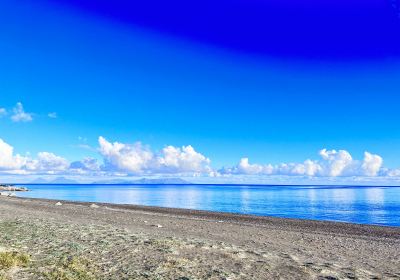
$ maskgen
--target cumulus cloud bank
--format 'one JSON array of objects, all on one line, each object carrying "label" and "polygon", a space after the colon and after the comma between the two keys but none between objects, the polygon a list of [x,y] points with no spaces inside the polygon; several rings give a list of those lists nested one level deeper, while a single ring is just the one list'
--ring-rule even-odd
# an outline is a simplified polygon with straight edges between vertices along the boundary
[{"label": "cumulus cloud bank", "polygon": [[364,153],[364,160],[361,162],[357,160],[354,160],[348,152],[344,150],[336,151],[335,150],[329,151],[323,149],[316,154],[320,156],[321,160],[312,161],[308,159],[302,163],[297,164],[293,163],[286,164],[282,163],[274,166],[270,165],[250,164],[247,158],[242,158],[238,164],[234,168],[229,168],[225,166],[219,171],[222,174],[242,174],[253,175],[257,174],[264,175],[302,175],[327,177],[346,176],[377,176],[383,162],[382,158],[377,155],[373,155],[367,152]]},{"label": "cumulus cloud bank", "polygon": [[57,156],[51,153],[41,152],[37,154],[38,159],[34,159],[26,157],[20,156],[19,154],[13,155],[13,147],[6,143],[0,138],[0,173],[21,174],[29,174],[44,173],[51,174],[66,170],[69,168],[69,164],[66,159]]},{"label": "cumulus cloud bank", "polygon": [[24,122],[31,121],[33,120],[32,115],[32,113],[25,113],[25,112],[21,103],[19,101],[16,106],[13,110],[14,114],[11,118],[11,119],[13,122],[17,122],[21,121]]},{"label": "cumulus cloud bank", "polygon": [[321,177],[344,177],[348,176],[367,177],[385,176],[389,177],[400,176],[400,169],[391,169],[382,167],[383,161],[380,156],[365,152],[363,161],[355,160],[346,150],[330,151],[324,149],[317,152],[319,160],[306,160],[302,163],[291,163],[272,166],[271,164],[260,165],[256,163],[250,164],[248,158],[242,158],[238,164],[231,168],[225,166],[219,170],[214,169],[210,167],[210,159],[199,153],[190,145],[181,147],[167,146],[155,154],[151,151],[149,146],[145,146],[138,142],[131,144],[126,144],[117,142],[112,143],[100,136],[98,140],[99,148],[93,150],[90,146],[81,145],[76,147],[97,152],[104,162],[100,164],[96,158],[85,157],[81,160],[70,163],[66,159],[49,152],[39,152],[34,159],[27,153],[25,157],[18,154],[14,155],[12,146],[0,139],[0,174],[68,174],[91,175],[149,175],[174,174],[178,176],[195,176],[220,178],[238,175],[258,175],[262,176],[275,175]]},{"label": "cumulus cloud bank", "polygon": [[100,147],[96,150],[84,145],[73,147],[97,151],[103,158],[104,162],[101,166],[95,158],[84,157],[82,161],[75,161],[70,163],[64,158],[57,156],[53,153],[43,152],[38,153],[36,159],[13,154],[13,147],[6,143],[0,139],[0,173],[13,174],[102,174],[110,175],[121,174],[145,175],[158,174],[173,174],[189,172],[209,172],[213,170],[209,167],[211,160],[196,152],[193,147],[189,146],[178,148],[171,146],[167,146],[157,155],[152,152],[148,146],[144,146],[139,142],[133,144],[113,143],[108,142],[105,138],[99,136],[99,143]]},{"label": "cumulus cloud bank", "polygon": [[149,146],[144,146],[139,142],[133,144],[111,143],[104,138],[99,136],[99,153],[105,158],[105,163],[102,167],[103,170],[108,171],[121,171],[133,174],[146,174],[169,173],[198,172],[204,172],[212,170],[209,166],[211,161],[195,151],[190,145],[181,149],[170,146],[163,148],[159,156],[150,151]]},{"label": "cumulus cloud bank", "polygon": [[69,164],[67,160],[61,157],[55,155],[51,153],[43,152],[39,152],[37,155],[38,159],[28,159],[26,163],[26,169],[29,171],[34,171],[39,172],[46,171],[51,173],[52,172],[63,171],[68,169],[69,168]]}]

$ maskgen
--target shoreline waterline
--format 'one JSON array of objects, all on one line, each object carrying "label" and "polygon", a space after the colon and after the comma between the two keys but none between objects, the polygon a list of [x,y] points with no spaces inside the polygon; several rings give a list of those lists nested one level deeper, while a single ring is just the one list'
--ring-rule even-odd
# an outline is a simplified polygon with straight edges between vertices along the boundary
[{"label": "shoreline waterline", "polygon": [[201,210],[292,218],[365,224],[392,226],[400,227],[400,187],[349,187],[341,186],[337,187],[315,186],[266,186],[242,185],[238,186],[218,185],[86,185],[24,185],[33,192],[25,192],[18,195],[22,197],[56,199],[75,201],[87,201],[120,204],[127,204]]}]

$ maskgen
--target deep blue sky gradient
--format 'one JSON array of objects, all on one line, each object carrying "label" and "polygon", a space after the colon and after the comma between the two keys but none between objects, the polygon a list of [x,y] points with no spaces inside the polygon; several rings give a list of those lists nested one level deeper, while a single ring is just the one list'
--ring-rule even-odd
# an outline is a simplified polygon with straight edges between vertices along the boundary
[{"label": "deep blue sky gradient", "polygon": [[[48,151],[73,161],[85,156],[100,158],[95,152],[75,149],[69,145],[88,144],[95,148],[100,135],[113,142],[131,143],[138,141],[151,145],[152,149],[161,149],[166,145],[181,146],[191,145],[200,153],[211,159],[215,168],[235,165],[243,157],[250,158],[250,163],[271,164],[302,162],[308,158],[317,159],[316,152],[323,148],[349,151],[355,159],[362,159],[364,150],[382,156],[386,167],[397,168],[400,164],[400,130],[398,105],[400,100],[400,19],[392,1],[285,1],[278,4],[273,1],[137,1],[74,1],[17,1],[5,0],[0,11],[0,107],[10,111],[20,101],[27,112],[35,113],[33,122],[12,124],[8,116],[0,119],[0,138],[14,147],[17,153]],[[56,111],[59,117],[53,120],[46,115]],[[88,138],[87,142],[78,141],[78,136]]]},{"label": "deep blue sky gradient", "polygon": [[287,1],[263,0],[246,0],[188,1],[136,1],[118,0],[114,1],[102,0],[61,0],[49,2],[95,15],[125,23],[131,26],[144,27],[154,31],[190,40],[241,52],[247,54],[290,58],[294,57],[312,59],[340,60],[374,58],[385,58],[399,55],[400,39],[398,35],[399,29],[398,11],[393,7],[395,1],[370,0],[358,0],[346,1],[342,0],[316,1],[293,0]]}]

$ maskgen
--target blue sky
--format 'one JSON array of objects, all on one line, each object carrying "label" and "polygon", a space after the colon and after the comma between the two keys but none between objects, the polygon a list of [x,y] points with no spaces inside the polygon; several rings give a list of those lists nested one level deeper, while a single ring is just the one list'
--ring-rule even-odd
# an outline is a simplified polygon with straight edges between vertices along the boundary
[{"label": "blue sky", "polygon": [[[12,156],[0,153],[0,169],[5,176],[18,173],[17,177],[52,174],[66,174],[72,176],[100,176],[98,170],[104,171],[101,176],[130,175],[176,175],[194,173],[206,176],[212,172],[223,173],[221,168],[226,165],[230,180],[237,175],[288,175],[278,168],[270,174],[266,171],[256,172],[258,165],[303,164],[307,158],[329,168],[311,175],[323,177],[347,176],[348,181],[367,176],[362,167],[365,152],[379,156],[383,161],[371,176],[389,176],[396,177],[400,162],[400,135],[398,110],[400,85],[400,18],[396,1],[286,1],[283,5],[270,1],[207,1],[186,3],[182,1],[149,1],[134,5],[129,1],[18,1],[5,0],[0,15],[0,59],[0,110],[0,139],[14,150]],[[149,146],[153,157],[165,158],[164,148],[172,146],[181,150],[177,158],[186,157],[181,148],[189,145],[205,159],[198,158],[201,167],[186,167],[194,162],[182,161],[173,170],[166,162],[161,169],[147,162],[138,169],[124,165],[119,160],[133,160],[135,155],[130,145],[138,142]],[[324,149],[348,152],[357,163],[346,163],[339,175],[331,171],[338,158],[325,159],[316,153]],[[100,135],[109,142],[128,144],[127,156],[98,151]],[[82,161],[83,157],[95,159],[100,167],[105,160],[111,162],[107,168],[93,170],[82,165],[85,172],[71,171],[70,163]],[[31,119],[11,119],[19,101]],[[49,153],[66,160],[44,164],[43,152]],[[17,153],[26,159],[23,165],[14,165]],[[250,167],[238,165],[247,157]],[[80,145],[87,145],[94,150],[75,148]],[[36,161],[35,166],[27,169],[26,163]],[[305,175],[302,171],[292,175]]]}]

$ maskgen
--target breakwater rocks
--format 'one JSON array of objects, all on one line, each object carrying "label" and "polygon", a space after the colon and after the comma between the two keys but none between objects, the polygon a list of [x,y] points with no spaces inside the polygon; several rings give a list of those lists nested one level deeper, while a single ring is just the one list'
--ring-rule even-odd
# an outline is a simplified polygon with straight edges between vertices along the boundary
[{"label": "breakwater rocks", "polygon": [[12,185],[0,185],[0,191],[31,191],[29,190],[25,187],[24,188],[16,187]]}]

